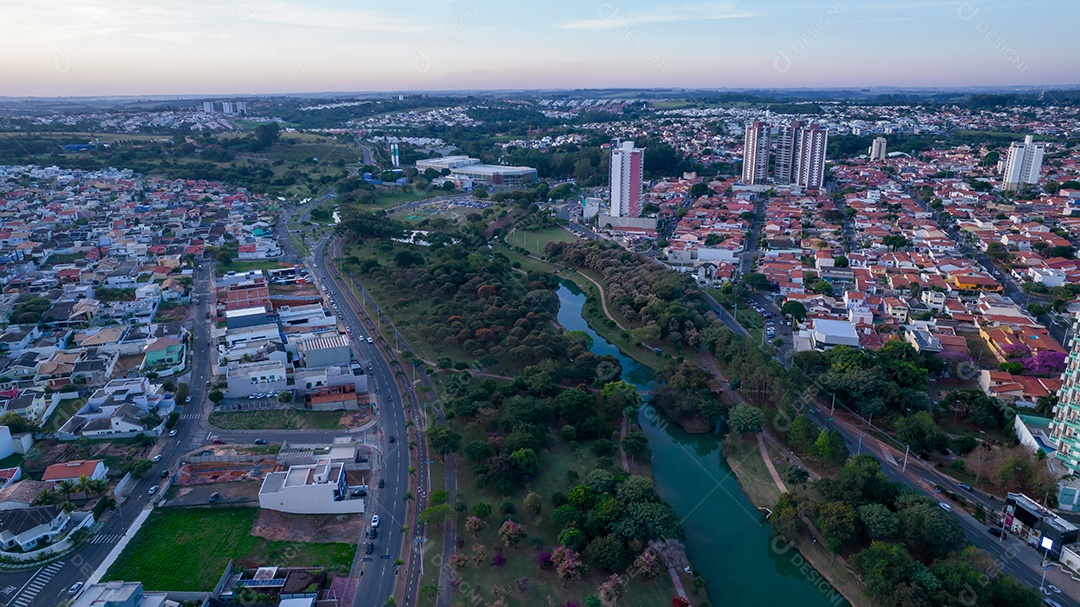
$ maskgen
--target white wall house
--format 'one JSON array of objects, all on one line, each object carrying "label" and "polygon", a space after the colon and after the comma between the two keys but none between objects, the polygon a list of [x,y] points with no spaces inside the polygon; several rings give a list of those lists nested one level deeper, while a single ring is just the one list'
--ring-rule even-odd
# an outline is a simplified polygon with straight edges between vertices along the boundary
[{"label": "white wall house", "polygon": [[364,512],[364,499],[350,499],[344,464],[340,462],[333,462],[329,459],[320,459],[316,464],[296,465],[283,472],[274,472],[267,474],[259,493],[259,502],[261,508],[296,514],[339,514]]}]

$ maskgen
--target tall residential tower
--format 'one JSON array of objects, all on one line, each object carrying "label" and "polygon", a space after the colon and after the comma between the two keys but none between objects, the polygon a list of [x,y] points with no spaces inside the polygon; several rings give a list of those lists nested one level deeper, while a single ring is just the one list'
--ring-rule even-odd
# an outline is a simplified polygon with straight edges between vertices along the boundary
[{"label": "tall residential tower", "polygon": [[869,153],[869,160],[873,161],[878,160],[884,160],[886,156],[886,152],[887,140],[883,137],[876,137],[873,141]]},{"label": "tall residential tower", "polygon": [[613,217],[626,217],[635,218],[640,216],[640,203],[642,184],[644,148],[636,148],[633,141],[625,141],[613,140],[610,164],[611,175],[610,188],[611,209],[609,214]]},{"label": "tall residential tower", "polygon": [[767,181],[770,149],[770,127],[767,123],[760,121],[755,121],[747,125],[744,148],[742,182],[749,185],[762,184]]},{"label": "tall residential tower", "polygon": [[[1058,443],[1057,456],[1072,473],[1080,475],[1080,340],[1073,337],[1071,351],[1066,362],[1066,368],[1062,376],[1063,384],[1058,393],[1058,403],[1053,410],[1053,420],[1050,424],[1050,437]],[[1074,320],[1074,329],[1080,329],[1080,313]]]},{"label": "tall residential tower", "polygon": [[1011,144],[1005,166],[1002,182],[1002,190],[1015,190],[1024,184],[1034,184],[1038,182],[1045,147],[1045,143],[1033,143],[1033,136],[1027,135],[1023,143],[1015,142]]}]

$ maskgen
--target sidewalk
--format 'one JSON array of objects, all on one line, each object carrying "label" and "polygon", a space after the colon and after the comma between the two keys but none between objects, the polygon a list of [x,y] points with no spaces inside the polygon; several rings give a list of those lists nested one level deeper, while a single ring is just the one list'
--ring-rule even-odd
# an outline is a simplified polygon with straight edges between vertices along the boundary
[{"label": "sidewalk", "polygon": [[119,556],[129,542],[139,530],[154,508],[150,507],[141,511],[130,526],[119,542],[110,552],[99,566],[86,582],[89,585],[99,582],[109,568]]}]

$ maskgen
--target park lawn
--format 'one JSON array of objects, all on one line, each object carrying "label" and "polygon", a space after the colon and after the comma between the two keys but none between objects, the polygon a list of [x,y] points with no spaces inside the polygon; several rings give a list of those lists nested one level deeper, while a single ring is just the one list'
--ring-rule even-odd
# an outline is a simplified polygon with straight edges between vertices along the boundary
[{"label": "park lawn", "polygon": [[48,433],[58,431],[70,418],[74,414],[85,405],[88,399],[82,398],[76,399],[69,399],[61,401],[43,426],[42,431]]},{"label": "park lawn", "polygon": [[378,190],[378,199],[375,206],[381,209],[388,209],[399,205],[453,193],[438,189],[417,190],[410,188],[404,191],[390,191]]},{"label": "park lawn", "polygon": [[118,580],[140,580],[148,590],[211,591],[230,560],[242,568],[269,565],[285,567],[325,567],[333,574],[347,575],[357,548],[353,545],[340,543],[313,544],[273,541],[251,535],[250,531],[259,510],[255,508],[200,508],[188,509],[156,509],[104,576],[103,581]]},{"label": "park lawn", "polygon": [[211,414],[209,418],[211,425],[228,430],[259,429],[309,429],[332,430],[345,428],[341,421],[342,413],[331,411],[303,411],[292,409],[274,409],[261,411],[217,412]]},{"label": "park lawn", "polygon": [[527,250],[533,255],[540,257],[544,257],[544,247],[549,242],[573,242],[579,240],[578,236],[560,227],[550,227],[538,230],[530,230],[516,229],[506,237],[506,242],[513,246],[521,247]]},{"label": "park lawn", "polygon": [[256,270],[267,270],[278,269],[284,267],[290,267],[290,264],[283,264],[279,262],[270,260],[248,261],[242,261],[234,260],[231,264],[227,264],[215,263],[216,275],[222,276],[229,271],[234,271],[238,273]]}]

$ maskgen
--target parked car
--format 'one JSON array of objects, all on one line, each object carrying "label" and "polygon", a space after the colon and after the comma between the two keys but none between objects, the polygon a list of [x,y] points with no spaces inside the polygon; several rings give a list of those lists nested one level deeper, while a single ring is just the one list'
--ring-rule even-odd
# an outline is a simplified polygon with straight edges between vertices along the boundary
[{"label": "parked car", "polygon": [[156,494],[158,490],[158,486],[155,485],[150,488],[148,494],[152,496]]},{"label": "parked car", "polygon": [[377,529],[373,527],[372,527],[369,532],[369,538],[374,540],[377,536]]},{"label": "parked car", "polygon": [[171,437],[175,437],[177,433],[177,429],[173,429],[169,431],[168,436]]},{"label": "parked car", "polygon": [[254,444],[259,445],[264,445],[268,444],[266,439],[259,438],[254,440]]},{"label": "parked car", "polygon": [[385,481],[384,479],[380,479],[378,483],[378,487],[380,488],[384,488],[385,486]]},{"label": "parked car", "polygon": [[939,506],[944,510],[948,512],[952,512],[953,509],[951,505],[944,502],[939,502]]},{"label": "parked car", "polygon": [[371,521],[371,525],[373,528],[378,527],[379,523],[379,516],[377,515],[373,515]]},{"label": "parked car", "polygon": [[74,583],[69,589],[69,595],[75,596],[81,589],[84,585],[83,581]]},{"label": "parked car", "polygon": [[169,471],[168,469],[163,469],[160,475],[161,478],[166,478],[168,477],[170,472]]},{"label": "parked car", "polygon": [[152,462],[156,463],[160,461],[162,458],[163,457],[159,454],[157,455],[156,455],[152,458]]},{"label": "parked car", "polygon": [[220,439],[214,439],[213,442],[213,444],[218,445],[222,445],[226,444],[224,440]]},{"label": "parked car", "polygon": [[1005,530],[999,527],[988,527],[987,529],[988,533],[996,537],[1000,538],[1005,536]]},{"label": "parked car", "polygon": [[368,542],[365,546],[365,553],[368,554],[372,554],[374,551],[374,545],[372,542]]},{"label": "parked car", "polygon": [[218,492],[214,492],[209,496],[208,501],[209,503],[213,503],[219,500],[220,495]]}]

